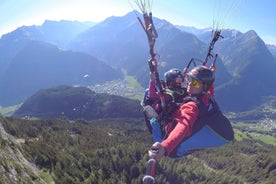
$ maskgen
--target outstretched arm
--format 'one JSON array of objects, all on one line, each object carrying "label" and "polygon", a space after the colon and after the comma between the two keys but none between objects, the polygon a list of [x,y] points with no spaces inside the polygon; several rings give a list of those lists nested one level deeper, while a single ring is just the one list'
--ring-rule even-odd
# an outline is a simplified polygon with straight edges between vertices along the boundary
[{"label": "outstretched arm", "polygon": [[174,119],[178,122],[176,126],[169,135],[167,139],[163,140],[161,144],[166,150],[166,154],[170,154],[184,139],[192,134],[192,128],[199,114],[199,110],[196,103],[194,102],[189,102],[184,104],[179,108],[179,109],[174,115]]}]

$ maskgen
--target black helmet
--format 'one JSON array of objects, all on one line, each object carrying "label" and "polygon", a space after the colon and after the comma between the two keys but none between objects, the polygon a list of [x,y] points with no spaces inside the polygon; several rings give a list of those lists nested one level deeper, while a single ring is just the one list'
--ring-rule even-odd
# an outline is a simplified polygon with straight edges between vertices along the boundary
[{"label": "black helmet", "polygon": [[172,87],[178,86],[176,80],[177,78],[181,78],[182,80],[183,81],[184,81],[184,77],[182,73],[179,69],[173,68],[175,69],[171,69],[164,74],[166,81],[167,86]]},{"label": "black helmet", "polygon": [[190,77],[193,78],[201,82],[202,82],[203,86],[203,91],[205,91],[206,92],[211,86],[215,80],[215,78],[214,74],[208,67],[204,66],[198,66],[193,69],[187,74],[189,78]]}]

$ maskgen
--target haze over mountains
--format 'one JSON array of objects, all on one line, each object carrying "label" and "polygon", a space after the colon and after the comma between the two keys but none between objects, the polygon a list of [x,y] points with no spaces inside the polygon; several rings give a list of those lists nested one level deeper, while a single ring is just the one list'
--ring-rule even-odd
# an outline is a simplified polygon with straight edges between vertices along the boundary
[{"label": "haze over mountains", "polygon": [[[63,84],[68,85],[90,85],[123,78],[122,69],[137,79],[142,86],[146,88],[148,84],[148,75],[149,71],[147,61],[149,55],[146,36],[138,22],[134,12],[130,13],[122,17],[111,17],[100,23],[89,25],[79,22],[63,21],[59,22],[47,21],[40,26],[21,27],[12,32],[2,36],[0,40],[0,106],[7,106],[20,103],[39,90]],[[276,96],[276,88],[274,84],[276,77],[274,71],[276,67],[275,51],[273,46],[267,46],[254,30],[243,33],[236,30],[223,30],[222,34],[224,38],[217,42],[214,50],[218,52],[216,79],[216,99],[223,110],[236,112],[248,110],[256,107],[263,103],[263,100],[270,96]],[[159,75],[163,79],[163,73],[171,68],[183,69],[191,58],[205,59],[211,37],[211,31],[199,31],[195,34],[190,33],[164,20],[154,18],[154,22],[159,35],[155,48],[160,57]]]}]

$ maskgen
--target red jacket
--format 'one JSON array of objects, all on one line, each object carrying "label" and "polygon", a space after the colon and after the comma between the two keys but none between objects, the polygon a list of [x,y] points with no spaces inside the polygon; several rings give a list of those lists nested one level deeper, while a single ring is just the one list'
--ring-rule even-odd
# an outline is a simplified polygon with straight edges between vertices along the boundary
[{"label": "red jacket", "polygon": [[[199,109],[195,101],[190,101],[182,104],[177,111],[173,114],[173,118],[178,122],[175,128],[171,131],[166,139],[161,142],[161,144],[166,150],[166,154],[170,154],[182,141],[185,138],[191,135],[192,131],[192,128],[199,115]],[[207,95],[203,95],[200,97],[204,104],[209,105],[209,99]],[[209,89],[208,93],[212,95],[213,97],[214,93],[214,88],[213,86]]]}]

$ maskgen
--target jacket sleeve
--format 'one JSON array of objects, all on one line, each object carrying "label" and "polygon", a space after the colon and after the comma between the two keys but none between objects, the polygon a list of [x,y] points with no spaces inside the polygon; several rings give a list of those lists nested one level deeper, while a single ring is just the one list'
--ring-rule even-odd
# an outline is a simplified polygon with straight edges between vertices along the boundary
[{"label": "jacket sleeve", "polygon": [[185,138],[191,135],[192,131],[192,128],[199,114],[199,110],[196,103],[192,101],[184,104],[176,111],[174,115],[174,119],[178,122],[176,126],[165,140],[162,141],[161,144],[166,150],[166,154],[170,154],[182,141]]},{"label": "jacket sleeve", "polygon": [[156,91],[156,86],[154,81],[150,81],[149,85],[149,89],[148,94],[149,98],[160,98],[160,94]]}]

